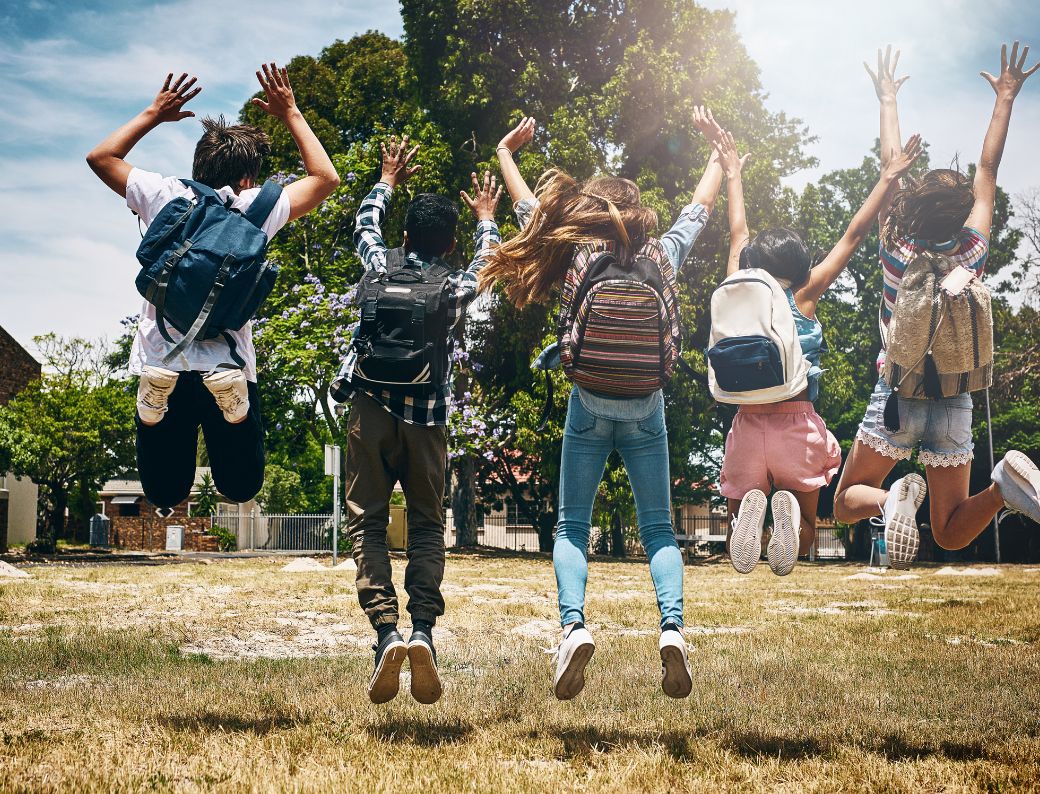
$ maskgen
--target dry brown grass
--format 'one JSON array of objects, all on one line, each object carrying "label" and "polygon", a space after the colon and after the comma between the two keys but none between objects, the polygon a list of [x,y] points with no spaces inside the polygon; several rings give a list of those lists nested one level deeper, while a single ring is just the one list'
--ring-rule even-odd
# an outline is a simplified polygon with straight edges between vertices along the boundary
[{"label": "dry brown grass", "polygon": [[762,569],[740,578],[726,565],[692,565],[686,570],[686,607],[696,691],[688,701],[675,702],[661,694],[655,632],[656,609],[645,563],[597,562],[592,565],[588,618],[598,643],[585,692],[572,703],[552,699],[550,662],[540,649],[554,638],[555,589],[550,560],[452,555],[445,588],[449,612],[437,629],[446,696],[433,707],[418,706],[406,693],[378,708],[365,698],[371,640],[348,572],[283,573],[284,558],[159,566],[35,567],[33,580],[0,580],[0,790],[640,791],[645,790],[1026,790],[1040,787],[1040,655],[1040,570],[1007,566],[991,577],[944,576],[935,567],[915,569],[916,578],[849,578],[864,569],[845,565],[801,565],[785,580]]}]

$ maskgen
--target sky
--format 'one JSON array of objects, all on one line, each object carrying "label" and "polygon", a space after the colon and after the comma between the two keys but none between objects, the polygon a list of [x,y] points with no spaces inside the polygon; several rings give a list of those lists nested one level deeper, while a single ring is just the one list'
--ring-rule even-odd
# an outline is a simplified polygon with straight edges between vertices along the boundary
[{"label": "sky", "polygon": [[[31,0],[5,4],[0,12],[0,210],[0,324],[32,351],[32,336],[52,331],[65,336],[114,338],[120,331],[119,319],[139,312],[140,300],[134,288],[138,227],[122,200],[102,185],[85,165],[84,156],[98,141],[149,103],[169,70],[195,72],[204,90],[190,105],[197,115],[234,115],[256,88],[254,72],[261,61],[287,62],[295,54],[315,54],[334,40],[374,28],[398,37],[403,31],[397,7],[388,0],[297,0],[291,3],[248,0],[110,0],[98,2]],[[978,71],[998,72],[1000,43],[1018,37],[1040,51],[1040,3],[1030,0],[908,0],[700,0],[705,6],[735,10],[737,28],[759,68],[769,107],[802,119],[818,139],[809,149],[820,161],[819,167],[792,175],[788,183],[798,188],[827,171],[858,164],[877,136],[877,103],[861,62],[874,60],[877,46],[891,42],[902,49],[900,72],[912,75],[900,93],[903,135],[920,131],[931,144],[932,163],[944,164],[959,155],[962,165],[977,158],[992,105],[992,91]],[[999,180],[1012,194],[1040,187],[1040,73],[1028,82],[1017,102]],[[189,120],[161,126],[135,148],[128,160],[147,169],[178,175],[189,170],[199,122]]]}]

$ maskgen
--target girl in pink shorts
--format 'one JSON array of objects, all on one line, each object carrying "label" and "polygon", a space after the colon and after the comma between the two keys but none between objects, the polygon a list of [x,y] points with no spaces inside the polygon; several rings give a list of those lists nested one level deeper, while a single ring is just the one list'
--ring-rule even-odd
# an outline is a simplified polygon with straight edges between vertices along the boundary
[{"label": "girl in pink shorts", "polygon": [[750,573],[761,556],[763,527],[769,492],[773,529],[767,550],[768,565],[779,576],[792,571],[798,555],[807,553],[815,538],[816,513],[820,489],[829,483],[840,467],[840,447],[813,406],[819,390],[821,356],[826,350],[822,327],[816,317],[816,304],[845,267],[870,230],[881,206],[898,186],[898,182],[921,153],[920,136],[912,136],[905,149],[886,164],[875,187],[833,250],[814,268],[805,244],[795,232],[782,228],[763,231],[751,239],[745,216],[741,172],[746,156],[738,156],[732,135],[728,133],[715,144],[727,181],[731,241],[727,277],[742,268],[761,268],[771,273],[785,289],[803,353],[811,365],[807,389],[790,400],[773,404],[741,405],[728,434],[721,476],[721,493],[728,499],[732,530],[729,542],[731,561],[738,573]]}]

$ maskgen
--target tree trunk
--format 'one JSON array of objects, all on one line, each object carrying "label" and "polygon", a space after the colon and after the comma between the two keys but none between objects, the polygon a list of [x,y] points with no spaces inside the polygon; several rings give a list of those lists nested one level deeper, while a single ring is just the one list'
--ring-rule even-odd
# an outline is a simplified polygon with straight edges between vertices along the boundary
[{"label": "tree trunk", "polygon": [[454,484],[451,500],[454,526],[456,534],[456,547],[476,546],[478,541],[477,528],[474,464],[471,454],[466,454],[456,459],[454,467]]},{"label": "tree trunk", "polygon": [[625,548],[623,528],[621,518],[620,511],[614,510],[611,521],[611,553],[613,557],[620,558],[625,557]]},{"label": "tree trunk", "polygon": [[539,542],[539,551],[544,552],[552,552],[554,545],[554,532],[556,525],[556,516],[554,512],[542,511],[538,517],[539,521],[537,526]]}]

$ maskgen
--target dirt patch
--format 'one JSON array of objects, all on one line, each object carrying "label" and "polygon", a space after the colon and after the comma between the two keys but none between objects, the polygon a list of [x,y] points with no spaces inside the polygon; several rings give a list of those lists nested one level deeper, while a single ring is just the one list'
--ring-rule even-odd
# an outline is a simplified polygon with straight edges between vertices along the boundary
[{"label": "dirt patch", "polygon": [[0,578],[21,579],[32,578],[32,575],[4,561],[0,561]]},{"label": "dirt patch", "polygon": [[978,567],[956,568],[948,566],[935,571],[935,576],[961,576],[984,577],[1001,576],[1000,570],[994,567]]}]

